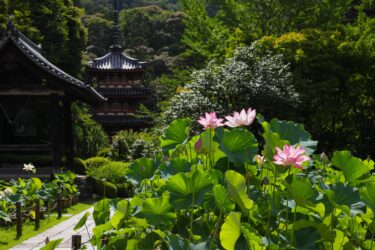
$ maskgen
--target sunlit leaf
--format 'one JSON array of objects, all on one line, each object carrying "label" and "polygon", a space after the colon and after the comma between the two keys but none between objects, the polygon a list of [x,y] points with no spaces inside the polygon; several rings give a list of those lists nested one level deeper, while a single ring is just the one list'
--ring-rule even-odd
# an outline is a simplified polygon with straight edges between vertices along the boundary
[{"label": "sunlit leaf", "polygon": [[226,218],[221,228],[220,235],[220,242],[224,249],[229,250],[233,250],[235,249],[235,245],[237,241],[241,234],[241,213],[237,212],[231,212]]},{"label": "sunlit leaf", "polygon": [[368,174],[369,170],[368,165],[363,163],[361,159],[352,156],[350,152],[348,151],[336,151],[333,155],[332,161],[333,165],[337,167],[343,171],[346,180],[350,182],[354,182],[366,174]]},{"label": "sunlit leaf", "polygon": [[213,189],[213,194],[215,201],[216,204],[219,208],[221,210],[224,212],[228,212],[233,210],[235,208],[235,204],[229,198],[227,193],[225,187],[219,184],[217,185],[215,185]]},{"label": "sunlit leaf", "polygon": [[154,159],[145,158],[141,158],[134,161],[133,162],[129,167],[126,173],[126,177],[132,184],[137,185],[138,185],[144,180],[152,179],[159,165],[158,161]]},{"label": "sunlit leaf", "polygon": [[83,216],[78,222],[74,228],[74,230],[76,230],[80,228],[86,224],[87,219],[90,215],[89,211],[88,213],[87,211]]},{"label": "sunlit leaf", "polygon": [[170,193],[170,200],[172,204],[175,209],[185,209],[190,208],[192,204],[199,205],[203,203],[205,194],[212,189],[213,184],[208,174],[201,171],[197,170],[192,172],[184,173],[180,173],[176,175],[170,177],[166,183],[166,188]]},{"label": "sunlit leaf", "polygon": [[232,170],[229,170],[225,172],[225,179],[227,183],[227,191],[229,195],[229,196],[235,203],[239,205],[242,210],[245,214],[248,214],[248,211],[252,208],[253,204],[253,202],[248,196],[246,192],[247,189],[246,184],[245,178],[240,174]]},{"label": "sunlit leaf", "polygon": [[40,250],[53,250],[58,247],[58,245],[62,242],[63,238],[55,240],[53,240],[48,242],[44,247],[40,248]]},{"label": "sunlit leaf", "polygon": [[258,143],[254,135],[247,130],[243,129],[236,128],[231,130],[225,130],[223,136],[215,136],[215,139],[219,142],[220,146],[219,147],[221,151],[223,151],[230,161],[236,164],[240,165],[246,162],[251,162],[254,157],[258,152]]},{"label": "sunlit leaf", "polygon": [[163,197],[155,198],[147,198],[144,202],[141,211],[135,216],[147,219],[148,222],[153,225],[166,224],[170,224],[174,222],[177,217],[173,210],[173,208],[169,201],[169,196],[165,195],[161,196]]},{"label": "sunlit leaf", "polygon": [[177,119],[172,122],[166,130],[162,137],[160,139],[161,143],[161,147],[164,154],[168,153],[170,150],[175,149],[177,145],[184,144],[186,143],[189,137],[190,124],[190,120],[188,119]]}]

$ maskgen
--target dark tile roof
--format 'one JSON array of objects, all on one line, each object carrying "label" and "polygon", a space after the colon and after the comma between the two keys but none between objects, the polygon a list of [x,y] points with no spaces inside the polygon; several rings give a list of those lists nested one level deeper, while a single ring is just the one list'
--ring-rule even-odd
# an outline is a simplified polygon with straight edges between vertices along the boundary
[{"label": "dark tile roof", "polygon": [[122,125],[127,126],[132,125],[144,125],[149,123],[150,122],[150,118],[146,117],[134,117],[126,115],[95,115],[94,118],[95,120],[103,125]]},{"label": "dark tile roof", "polygon": [[115,45],[111,47],[110,52],[103,56],[104,57],[97,58],[89,62],[89,63],[88,67],[92,69],[101,70],[119,70],[132,71],[139,70],[145,68],[146,64],[145,62],[139,62],[138,60],[127,55],[122,52],[122,48],[123,47]]},{"label": "dark tile roof", "polygon": [[118,97],[125,96],[123,97],[132,96],[137,96],[150,95],[151,93],[151,89],[147,88],[99,88],[98,91],[103,95],[108,97],[111,96],[120,96]]},{"label": "dark tile roof", "polygon": [[71,76],[50,62],[45,58],[43,54],[43,50],[41,46],[34,43],[23,34],[15,28],[12,23],[8,23],[7,29],[4,31],[2,36],[0,40],[0,50],[3,49],[8,42],[12,42],[22,53],[36,65],[49,74],[59,79],[64,85],[60,87],[65,89],[72,94],[77,98],[90,103],[101,103],[107,100],[93,88],[90,86],[85,84],[81,81]]}]

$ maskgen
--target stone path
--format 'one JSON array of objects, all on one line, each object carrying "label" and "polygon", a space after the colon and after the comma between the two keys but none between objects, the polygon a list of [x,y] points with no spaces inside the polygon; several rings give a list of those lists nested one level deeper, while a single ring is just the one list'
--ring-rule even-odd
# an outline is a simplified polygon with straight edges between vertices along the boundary
[{"label": "stone path", "polygon": [[[92,215],[93,207],[80,213],[41,233],[29,239],[24,241],[10,249],[11,250],[35,250],[39,249],[45,245],[45,241],[47,237],[52,240],[63,238],[63,240],[56,250],[66,250],[71,249],[71,239],[72,235],[77,234],[82,235],[82,243],[89,241],[89,236],[85,227],[83,227],[75,232],[73,229],[78,222],[87,211],[91,214],[87,220],[86,224],[88,228],[90,235],[92,235],[92,230],[95,225]],[[92,250],[94,249],[90,243],[86,243],[87,249]]]}]

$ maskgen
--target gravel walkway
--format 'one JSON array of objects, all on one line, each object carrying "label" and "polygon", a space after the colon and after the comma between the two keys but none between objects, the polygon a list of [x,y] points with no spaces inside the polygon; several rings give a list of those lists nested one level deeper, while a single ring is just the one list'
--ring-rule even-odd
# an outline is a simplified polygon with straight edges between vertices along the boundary
[{"label": "gravel walkway", "polygon": [[[92,230],[95,225],[94,221],[92,217],[93,207],[92,207],[60,223],[33,237],[28,239],[13,247],[9,250],[35,250],[39,249],[45,245],[45,241],[47,237],[52,240],[63,238],[63,240],[60,245],[55,249],[62,250],[66,250],[71,249],[71,239],[72,235],[77,234],[82,235],[82,243],[89,241],[89,236],[85,227],[83,227],[77,231],[74,231],[73,229],[80,219],[86,212],[90,212],[90,215],[86,223],[90,235],[92,234]],[[95,249],[88,243],[86,248],[89,250]]]}]

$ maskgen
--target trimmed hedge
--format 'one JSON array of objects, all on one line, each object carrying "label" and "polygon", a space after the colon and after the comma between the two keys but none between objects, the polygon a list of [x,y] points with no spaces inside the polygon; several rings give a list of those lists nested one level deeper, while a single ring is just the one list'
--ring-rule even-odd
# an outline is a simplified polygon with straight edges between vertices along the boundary
[{"label": "trimmed hedge", "polygon": [[105,165],[110,162],[109,159],[108,159],[104,157],[93,157],[85,160],[87,170],[88,169],[97,168],[102,166]]},{"label": "trimmed hedge", "polygon": [[125,177],[128,167],[129,163],[119,162],[108,162],[108,163],[102,166],[95,168],[88,168],[87,171],[87,175],[100,180],[104,179],[109,182],[117,184],[118,183],[125,183],[126,181]]}]

